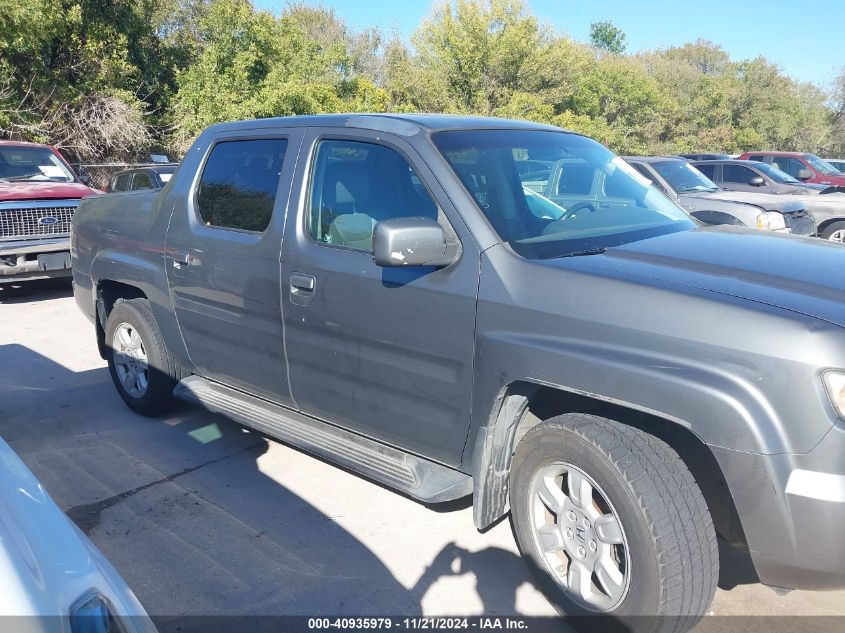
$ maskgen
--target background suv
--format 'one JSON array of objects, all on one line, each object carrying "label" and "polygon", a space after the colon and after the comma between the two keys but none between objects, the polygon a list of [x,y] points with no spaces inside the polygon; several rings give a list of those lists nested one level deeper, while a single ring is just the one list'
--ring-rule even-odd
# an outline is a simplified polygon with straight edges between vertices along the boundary
[{"label": "background suv", "polygon": [[801,181],[826,185],[845,186],[845,175],[816,155],[807,153],[791,152],[746,152],[738,157],[744,160],[749,160],[767,163],[772,165]]}]

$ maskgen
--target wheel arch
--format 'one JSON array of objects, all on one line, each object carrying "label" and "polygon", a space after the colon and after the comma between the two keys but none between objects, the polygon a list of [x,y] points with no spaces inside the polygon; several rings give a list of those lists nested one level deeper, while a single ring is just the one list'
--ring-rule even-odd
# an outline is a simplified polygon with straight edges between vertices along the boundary
[{"label": "wheel arch", "polygon": [[147,295],[140,287],[133,285],[108,279],[101,279],[96,282],[95,296],[96,308],[96,316],[95,323],[98,348],[101,358],[106,359],[107,347],[105,341],[105,327],[106,321],[115,304],[121,301],[138,298],[148,299]]},{"label": "wheel arch", "polygon": [[501,391],[490,414],[490,424],[479,429],[472,456],[472,470],[474,486],[473,505],[474,519],[477,529],[484,529],[508,513],[508,484],[512,457],[519,442],[531,428],[555,416],[567,413],[590,413],[632,426],[661,439],[676,451],[689,469],[703,493],[718,533],[731,543],[745,544],[745,537],[735,503],[719,463],[709,446],[684,422],[643,410],[631,404],[612,402],[590,395],[525,380],[519,380],[510,383]]},{"label": "wheel arch", "polygon": [[817,233],[820,237],[823,232],[833,225],[838,223],[843,225],[845,228],[845,218],[841,217],[834,217],[823,221],[817,225]]}]

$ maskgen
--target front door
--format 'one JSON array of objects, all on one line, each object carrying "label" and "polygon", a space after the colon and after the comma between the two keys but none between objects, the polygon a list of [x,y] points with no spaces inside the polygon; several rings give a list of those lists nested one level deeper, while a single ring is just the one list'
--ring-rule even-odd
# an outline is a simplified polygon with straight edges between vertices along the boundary
[{"label": "front door", "polygon": [[[471,411],[475,318],[480,254],[448,200],[418,154],[403,140],[374,132],[313,129],[304,140],[302,154],[310,157],[298,169],[297,180],[303,193],[297,213],[290,211],[282,257],[283,309],[292,394],[300,410],[333,423],[446,464],[459,465]],[[445,268],[417,267],[380,268],[371,259],[373,227],[380,220],[405,216],[425,216],[437,219],[448,233],[463,244],[459,261]]]},{"label": "front door", "polygon": [[191,361],[203,376],[284,404],[292,404],[285,363],[279,271],[279,261],[286,208],[301,131],[295,130],[285,135],[231,135],[216,139],[206,150],[205,158],[187,199],[178,201],[172,216],[166,239],[168,280],[178,323]]}]

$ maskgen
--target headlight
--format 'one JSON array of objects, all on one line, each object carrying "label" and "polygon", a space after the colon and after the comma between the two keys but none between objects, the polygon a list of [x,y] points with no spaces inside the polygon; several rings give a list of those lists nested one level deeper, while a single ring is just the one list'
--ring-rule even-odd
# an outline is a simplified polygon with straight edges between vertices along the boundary
[{"label": "headlight", "polygon": [[826,390],[833,405],[840,417],[845,418],[845,372],[832,371],[828,371],[823,374],[823,379]]},{"label": "headlight", "polygon": [[70,626],[72,633],[126,633],[126,629],[119,616],[115,614],[109,600],[100,593],[87,594],[78,600],[70,609]]},{"label": "headlight", "polygon": [[757,216],[756,223],[757,229],[764,230],[774,230],[785,229],[786,225],[784,217],[781,213],[773,211],[764,212]]}]

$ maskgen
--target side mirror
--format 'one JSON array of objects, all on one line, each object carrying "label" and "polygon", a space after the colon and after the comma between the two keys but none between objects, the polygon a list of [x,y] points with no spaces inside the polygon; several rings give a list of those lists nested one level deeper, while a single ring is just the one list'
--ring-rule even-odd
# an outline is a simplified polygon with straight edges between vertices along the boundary
[{"label": "side mirror", "polygon": [[811,179],[813,177],[813,173],[807,168],[802,168],[798,173],[797,178],[802,181]]},{"label": "side mirror", "polygon": [[763,186],[766,184],[764,179],[760,176],[755,176],[750,179],[748,184],[752,186],[758,187]]},{"label": "side mirror", "polygon": [[458,244],[449,242],[443,229],[434,219],[423,217],[404,217],[384,220],[376,223],[373,234],[373,258],[376,265],[383,267],[416,266],[425,266],[444,267],[456,260]]}]

